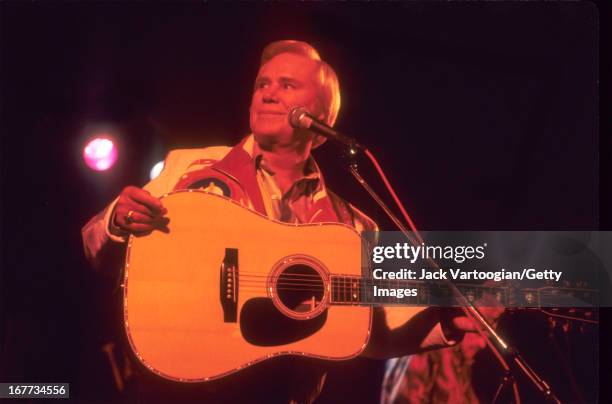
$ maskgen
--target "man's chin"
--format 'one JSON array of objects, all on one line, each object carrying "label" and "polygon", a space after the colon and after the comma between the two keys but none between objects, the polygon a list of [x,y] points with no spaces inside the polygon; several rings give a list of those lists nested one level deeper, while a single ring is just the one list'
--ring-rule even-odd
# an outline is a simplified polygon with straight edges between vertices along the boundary
[{"label": "man's chin", "polygon": [[280,137],[278,134],[274,133],[258,132],[253,133],[256,142],[261,143],[268,143],[273,142],[271,143],[276,143],[280,141]]},{"label": "man's chin", "polygon": [[291,139],[291,134],[286,135],[286,134],[279,133],[276,131],[258,131],[253,133],[256,142],[260,144],[274,145],[279,144],[286,142]]}]

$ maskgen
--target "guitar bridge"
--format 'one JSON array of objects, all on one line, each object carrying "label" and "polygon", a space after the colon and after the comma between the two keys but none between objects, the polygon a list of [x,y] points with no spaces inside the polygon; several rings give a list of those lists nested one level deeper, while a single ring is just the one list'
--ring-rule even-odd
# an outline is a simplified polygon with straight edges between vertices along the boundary
[{"label": "guitar bridge", "polygon": [[238,249],[232,248],[225,248],[225,256],[220,269],[220,299],[224,315],[224,322],[237,322],[238,284]]}]

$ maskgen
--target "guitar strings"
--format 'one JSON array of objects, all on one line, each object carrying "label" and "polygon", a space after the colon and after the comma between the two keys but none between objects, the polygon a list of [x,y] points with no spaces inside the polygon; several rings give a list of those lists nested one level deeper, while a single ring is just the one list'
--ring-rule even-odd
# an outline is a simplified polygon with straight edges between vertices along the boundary
[{"label": "guitar strings", "polygon": [[[330,278],[323,278],[318,274],[296,274],[284,273],[274,276],[263,275],[259,272],[241,271],[240,276],[240,290],[267,290],[271,281],[275,290],[280,291],[293,291],[322,292],[328,287],[334,295],[345,298],[356,292],[360,293],[362,289],[373,286],[376,280],[372,278],[358,278],[354,275],[335,275]],[[540,306],[555,306],[559,298],[572,298],[580,300],[590,298],[598,294],[596,290],[579,290],[588,295],[582,296],[577,296],[569,294],[559,295],[557,291],[530,289],[521,290],[522,294],[533,291],[539,295]],[[392,281],[387,281],[387,285],[410,285],[415,286],[422,285],[422,282]],[[471,289],[492,289],[479,285],[465,285]],[[492,288],[497,290],[506,288]],[[326,285],[331,281],[331,286]]]},{"label": "guitar strings", "polygon": [[[425,284],[425,282],[400,280],[379,280],[372,278],[357,277],[354,275],[335,275],[330,278],[323,278],[318,275],[300,274],[288,274],[284,273],[277,276],[260,275],[256,272],[241,272],[239,278],[243,281],[257,282],[257,278],[262,279],[261,282],[276,281],[276,283],[290,283],[294,280],[302,282],[321,283],[332,282],[336,286],[342,287],[344,283],[355,283],[364,284],[372,283],[376,281],[383,283],[402,285],[411,285],[416,286]],[[549,297],[570,296],[572,295],[560,295],[559,290],[563,291],[566,288],[555,288],[558,290],[538,290],[541,288],[527,288],[519,290],[522,293],[530,293],[528,292],[538,293],[540,297]],[[464,285],[465,288],[480,290],[505,291],[506,287],[491,287],[479,285]],[[589,294],[598,295],[597,289],[568,289],[568,292],[581,292],[587,294],[586,297],[590,297]],[[244,275],[253,273],[258,275]],[[294,277],[291,279],[285,279],[288,277]]]},{"label": "guitar strings", "polygon": [[[276,276],[277,277],[285,276],[296,277],[321,278],[321,275],[317,274],[303,274],[295,273],[297,274],[289,273],[283,273]],[[261,272],[260,272],[239,271],[239,275],[248,274],[252,276],[265,277],[269,277],[269,275],[261,275]],[[334,274],[333,276],[335,277],[344,276],[349,277],[350,275]],[[352,275],[352,276],[356,277],[358,275]]]},{"label": "guitar strings", "polygon": [[[352,301],[354,297],[351,296],[356,293],[362,295],[363,285],[359,285],[359,287],[352,287],[349,285],[333,285],[330,290],[335,300],[348,301]],[[324,286],[304,287],[300,284],[290,283],[277,283],[274,288],[275,291],[292,291],[313,292],[324,293],[326,288]],[[549,296],[541,296],[542,298],[538,306],[541,307],[545,307],[550,305],[550,307],[557,307],[558,301],[559,295],[551,294],[553,293],[547,294]],[[243,292],[260,293],[268,289],[267,285],[258,284],[252,285],[245,284],[240,287]],[[555,298],[555,301],[549,301],[543,297]],[[576,305],[575,302],[571,305],[558,306],[562,308]],[[564,296],[568,298],[573,296]],[[591,307],[587,305],[586,307]]]},{"label": "guitar strings", "polygon": [[[322,280],[321,278],[313,279],[306,279],[300,278],[286,279],[282,276],[271,277],[254,275],[240,275],[240,283],[254,283],[267,284],[272,282],[276,285],[295,285],[310,286],[323,285],[330,282],[330,280]],[[338,278],[331,278],[332,288],[340,288],[347,289],[374,285],[375,279],[359,279],[345,280]],[[381,284],[394,285],[410,285],[417,286],[423,284],[418,282],[396,281],[388,281],[386,282],[380,282]]]}]

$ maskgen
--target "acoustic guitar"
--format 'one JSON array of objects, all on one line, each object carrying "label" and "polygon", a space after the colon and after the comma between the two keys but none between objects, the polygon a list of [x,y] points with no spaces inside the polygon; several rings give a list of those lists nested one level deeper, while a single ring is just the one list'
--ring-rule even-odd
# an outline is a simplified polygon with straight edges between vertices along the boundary
[{"label": "acoustic guitar", "polygon": [[340,224],[291,225],[273,221],[224,197],[197,190],[171,192],[162,199],[168,211],[170,233],[156,231],[144,237],[131,236],[128,243],[124,279],[124,320],[129,342],[138,359],[153,372],[170,380],[191,382],[216,380],[272,356],[291,354],[334,360],[350,359],[360,354],[368,342],[371,320],[371,308],[359,305],[358,283],[349,281],[351,275],[356,279],[361,275],[361,237],[352,227]]},{"label": "acoustic guitar", "polygon": [[[198,190],[181,190],[162,196],[170,220],[168,233],[156,231],[146,236],[131,236],[128,243],[123,286],[124,325],[129,343],[138,360],[151,371],[170,380],[184,382],[205,382],[222,378],[261,361],[281,355],[295,355],[328,360],[346,360],[359,355],[368,343],[372,319],[372,305],[399,303],[428,306],[430,284],[413,281],[376,281],[362,276],[362,247],[363,240],[354,228],[343,224],[327,223],[294,225],[271,220],[225,197]],[[417,296],[401,300],[373,296],[373,286],[396,287],[403,285],[419,289]],[[486,290],[494,294],[498,301],[506,306],[510,298],[508,288],[486,288],[476,285],[461,285],[462,292],[473,302]],[[560,291],[547,288],[521,290],[517,300],[531,307],[552,293],[557,297]],[[590,308],[560,316],[597,322]],[[578,293],[583,302],[596,292],[584,289],[567,290],[563,293]],[[517,295],[511,297],[516,307]]]}]

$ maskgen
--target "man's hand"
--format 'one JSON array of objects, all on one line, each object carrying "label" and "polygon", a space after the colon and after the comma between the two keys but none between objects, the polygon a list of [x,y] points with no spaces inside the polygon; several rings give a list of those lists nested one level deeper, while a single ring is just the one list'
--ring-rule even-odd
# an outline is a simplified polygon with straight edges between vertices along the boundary
[{"label": "man's hand", "polygon": [[[465,332],[477,332],[479,327],[476,321],[470,317],[466,316],[462,309],[458,308],[441,308],[441,325],[446,336],[454,340],[460,340]],[[495,327],[498,319],[504,312],[504,307],[489,294],[485,293],[482,298],[478,299],[475,303],[475,305],[484,318]]]},{"label": "man's hand", "polygon": [[120,233],[129,233],[137,235],[147,234],[156,229],[167,232],[168,228],[169,219],[163,216],[168,212],[159,199],[154,197],[146,190],[132,186],[128,186],[122,190],[115,206],[111,221],[111,232],[116,233],[118,229]]}]

